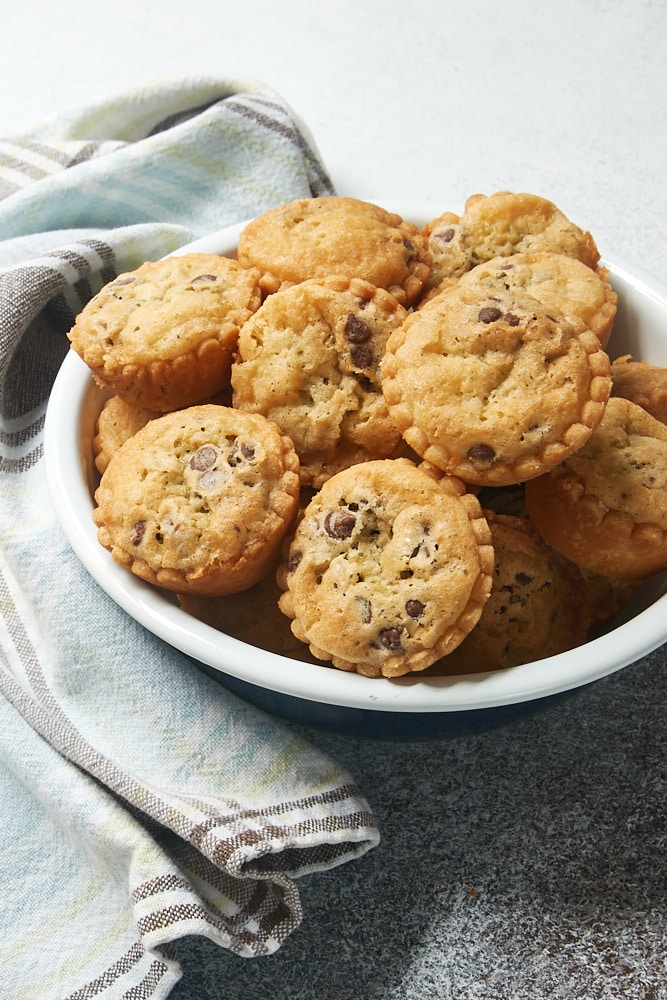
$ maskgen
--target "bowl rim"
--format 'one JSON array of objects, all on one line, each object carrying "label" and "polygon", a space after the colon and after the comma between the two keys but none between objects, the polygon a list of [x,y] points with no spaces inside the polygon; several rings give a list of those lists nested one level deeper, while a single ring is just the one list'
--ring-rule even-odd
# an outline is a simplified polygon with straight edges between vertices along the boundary
[{"label": "bowl rim", "polygon": [[[394,679],[370,678],[318,664],[297,661],[241,642],[188,615],[166,594],[121,568],[98,542],[92,516],[93,504],[88,481],[90,458],[81,453],[81,426],[104,398],[85,363],[70,349],[57,374],[47,406],[44,433],[44,454],[47,485],[60,525],[79,560],[109,597],[142,626],[186,655],[239,680],[295,698],[342,707],[401,713],[448,713],[493,708],[535,700],[579,688],[621,669],[662,645],[667,639],[667,591],[629,620],[573,650],[516,667],[464,676],[424,677],[417,674]],[[655,303],[667,315],[667,287],[651,275],[617,255],[603,255],[603,262],[612,275]],[[232,254],[245,221],[180,247],[176,255],[194,251]],[[440,214],[432,202],[386,200],[378,203],[417,224]]]}]

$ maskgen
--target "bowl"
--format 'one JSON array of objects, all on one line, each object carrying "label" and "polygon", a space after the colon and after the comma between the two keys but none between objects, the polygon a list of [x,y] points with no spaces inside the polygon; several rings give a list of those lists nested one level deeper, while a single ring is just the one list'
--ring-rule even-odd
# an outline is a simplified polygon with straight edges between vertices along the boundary
[{"label": "bowl", "polygon": [[[299,724],[359,737],[409,740],[449,738],[504,725],[570,696],[590,684],[638,660],[667,641],[667,573],[658,574],[645,581],[621,616],[608,623],[607,631],[574,650],[508,669],[462,676],[422,677],[415,675],[392,679],[368,678],[327,666],[297,661],[242,642],[190,616],[175,603],[173,596],[149,585],[115,563],[98,541],[92,518],[96,472],[90,447],[96,418],[106,397],[79,356],[70,350],[56,378],[47,409],[44,444],[47,482],[59,521],[78,558],[102,589],[129,615],[154,634],[192,659],[195,665],[218,679],[222,685],[272,714]],[[667,367],[667,287],[616,255],[602,255],[619,299],[618,314],[608,349],[612,357],[627,353],[652,363]],[[241,223],[184,246],[179,253],[195,250],[234,256]],[[444,204],[384,201],[383,206],[420,225],[444,211]]]}]

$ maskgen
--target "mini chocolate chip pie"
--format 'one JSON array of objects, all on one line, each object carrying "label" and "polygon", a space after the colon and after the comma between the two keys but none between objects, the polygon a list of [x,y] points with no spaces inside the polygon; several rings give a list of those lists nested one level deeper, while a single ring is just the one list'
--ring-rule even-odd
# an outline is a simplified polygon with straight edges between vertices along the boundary
[{"label": "mini chocolate chip pie", "polygon": [[212,597],[246,590],[272,571],[279,560],[282,544],[298,513],[300,492],[297,456],[289,439],[265,417],[207,403],[156,417],[133,435],[112,456],[96,490],[94,518],[100,543],[110,551],[115,561],[148,582],[180,594]]},{"label": "mini chocolate chip pie", "polygon": [[493,586],[477,626],[451,654],[429,668],[429,674],[464,674],[498,670],[546,658],[585,643],[591,619],[591,601],[587,585],[579,568],[547,546],[527,519],[485,511],[491,534],[495,557]]},{"label": "mini chocolate chip pie", "polygon": [[477,265],[495,257],[524,252],[543,251],[556,252],[579,260],[594,270],[598,265],[599,253],[592,235],[571,222],[553,202],[533,194],[502,191],[489,196],[474,194],[467,198],[462,216],[447,211],[429,222],[422,230],[432,259],[431,271],[426,288],[428,294],[433,294]]},{"label": "mini chocolate chip pie", "polygon": [[97,420],[92,445],[96,468],[101,475],[108,465],[111,458],[121,445],[152,419],[161,415],[159,411],[135,406],[126,402],[117,396],[112,396],[104,403]]},{"label": "mini chocolate chip pie", "polygon": [[417,300],[430,273],[430,256],[417,226],[373,203],[349,197],[328,196],[317,198],[298,199],[265,212],[249,223],[239,235],[238,258],[242,264],[261,270],[260,284],[265,295],[287,285],[335,274],[350,278],[359,277],[391,292],[402,305],[409,306]]},{"label": "mini chocolate chip pie", "polygon": [[490,592],[493,557],[489,528],[476,498],[457,481],[424,470],[407,459],[370,461],[341,472],[329,479],[307,505],[276,578],[283,591],[279,606],[292,623],[292,630],[317,658],[331,662],[335,667],[373,677],[394,677],[423,670],[456,647],[476,624]]},{"label": "mini chocolate chip pie", "polygon": [[300,460],[302,484],[317,487],[337,471],[363,461],[389,457],[407,449],[387,407],[381,388],[380,366],[388,337],[408,315],[392,294],[361,279],[334,277],[320,280],[312,279],[284,288],[270,296],[240,330],[237,356],[232,367],[233,405],[239,409],[260,413],[274,421],[291,437]]},{"label": "mini chocolate chip pie", "polygon": [[602,423],[585,445],[561,465],[526,485],[525,499],[530,518],[546,542],[590,574],[597,574],[617,580],[638,580],[667,568],[667,426],[630,400],[614,396],[609,400]]},{"label": "mini chocolate chip pie", "polygon": [[477,486],[504,486],[523,482],[544,473],[581,447],[601,421],[611,388],[610,362],[595,333],[574,315],[567,317],[521,290],[496,286],[490,290],[461,280],[412,313],[389,339],[382,365],[382,387],[392,417],[407,442],[417,454],[445,472]]},{"label": "mini chocolate chip pie", "polygon": [[625,398],[640,406],[655,418],[667,425],[667,368],[634,359],[628,354],[614,360],[611,367],[612,395]]},{"label": "mini chocolate chip pie", "polygon": [[191,253],[146,263],[108,283],[83,308],[69,334],[72,347],[91,369],[96,381],[130,404],[162,412],[180,409],[201,402],[228,388],[232,358],[236,348],[240,326],[259,307],[261,300],[257,271],[242,267],[233,259],[211,254]]}]

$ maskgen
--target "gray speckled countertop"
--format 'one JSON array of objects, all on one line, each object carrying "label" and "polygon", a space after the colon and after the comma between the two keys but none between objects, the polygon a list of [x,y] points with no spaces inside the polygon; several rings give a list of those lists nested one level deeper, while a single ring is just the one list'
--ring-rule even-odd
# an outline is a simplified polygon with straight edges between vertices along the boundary
[{"label": "gray speckled countertop", "polygon": [[431,743],[372,742],[303,731],[351,770],[377,811],[383,836],[380,846],[357,862],[300,881],[305,920],[275,956],[257,960],[238,959],[199,939],[184,939],[177,947],[185,975],[170,995],[174,1000],[422,1000],[599,1000],[663,1000],[667,995],[667,651],[665,647],[641,661],[508,728],[456,740]]}]

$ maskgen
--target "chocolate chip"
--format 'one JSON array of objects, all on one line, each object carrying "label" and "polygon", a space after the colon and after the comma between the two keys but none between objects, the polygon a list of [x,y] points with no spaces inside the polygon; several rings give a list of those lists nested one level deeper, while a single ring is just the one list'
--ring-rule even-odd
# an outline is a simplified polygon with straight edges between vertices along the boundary
[{"label": "chocolate chip", "polygon": [[131,539],[132,544],[136,546],[140,544],[144,536],[147,526],[146,520],[141,520],[134,523]]},{"label": "chocolate chip", "polygon": [[534,577],[527,573],[520,571],[515,576],[515,581],[518,585],[523,586],[527,586],[533,581]]},{"label": "chocolate chip", "polygon": [[441,241],[445,243],[449,243],[454,238],[455,232],[455,228],[449,228],[443,231],[434,233],[434,237]]},{"label": "chocolate chip", "polygon": [[355,368],[367,369],[374,366],[374,356],[371,348],[364,345],[354,344],[350,350],[350,357]]},{"label": "chocolate chip", "polygon": [[401,640],[401,636],[404,630],[403,626],[398,625],[398,626],[388,628],[381,631],[379,635],[379,639],[382,645],[387,649],[393,651],[398,651],[402,649]]},{"label": "chocolate chip", "polygon": [[416,599],[411,599],[406,602],[405,608],[407,613],[411,618],[416,619],[420,618],[423,614],[425,610],[425,604]]},{"label": "chocolate chip", "polygon": [[294,572],[299,565],[302,559],[302,552],[299,550],[295,550],[290,553],[288,561],[288,572]]},{"label": "chocolate chip", "polygon": [[350,313],[348,315],[345,327],[345,334],[347,338],[351,343],[358,344],[364,343],[370,339],[371,333],[369,326],[364,321],[360,319],[354,314]]},{"label": "chocolate chip", "polygon": [[468,449],[467,456],[471,461],[484,463],[491,462],[496,456],[495,450],[489,444],[477,444]]},{"label": "chocolate chip", "polygon": [[365,624],[370,623],[372,618],[372,606],[370,601],[364,597],[357,597],[357,605],[361,621]]},{"label": "chocolate chip", "polygon": [[203,471],[209,468],[215,464],[217,457],[217,453],[214,447],[210,445],[205,445],[197,450],[191,457],[189,464],[192,469],[196,471]]},{"label": "chocolate chip", "polygon": [[501,310],[495,307],[486,306],[481,309],[478,314],[478,320],[486,325],[494,322],[501,318],[502,314]]},{"label": "chocolate chip", "polygon": [[506,323],[511,327],[515,327],[519,325],[520,321],[519,317],[511,313],[507,313],[503,318]]},{"label": "chocolate chip", "polygon": [[210,274],[201,274],[191,279],[191,284],[195,284],[208,283],[217,281],[217,276]]},{"label": "chocolate chip", "polygon": [[350,537],[356,523],[356,519],[352,513],[340,509],[328,512],[324,520],[324,527],[327,534],[333,538],[344,539]]}]

